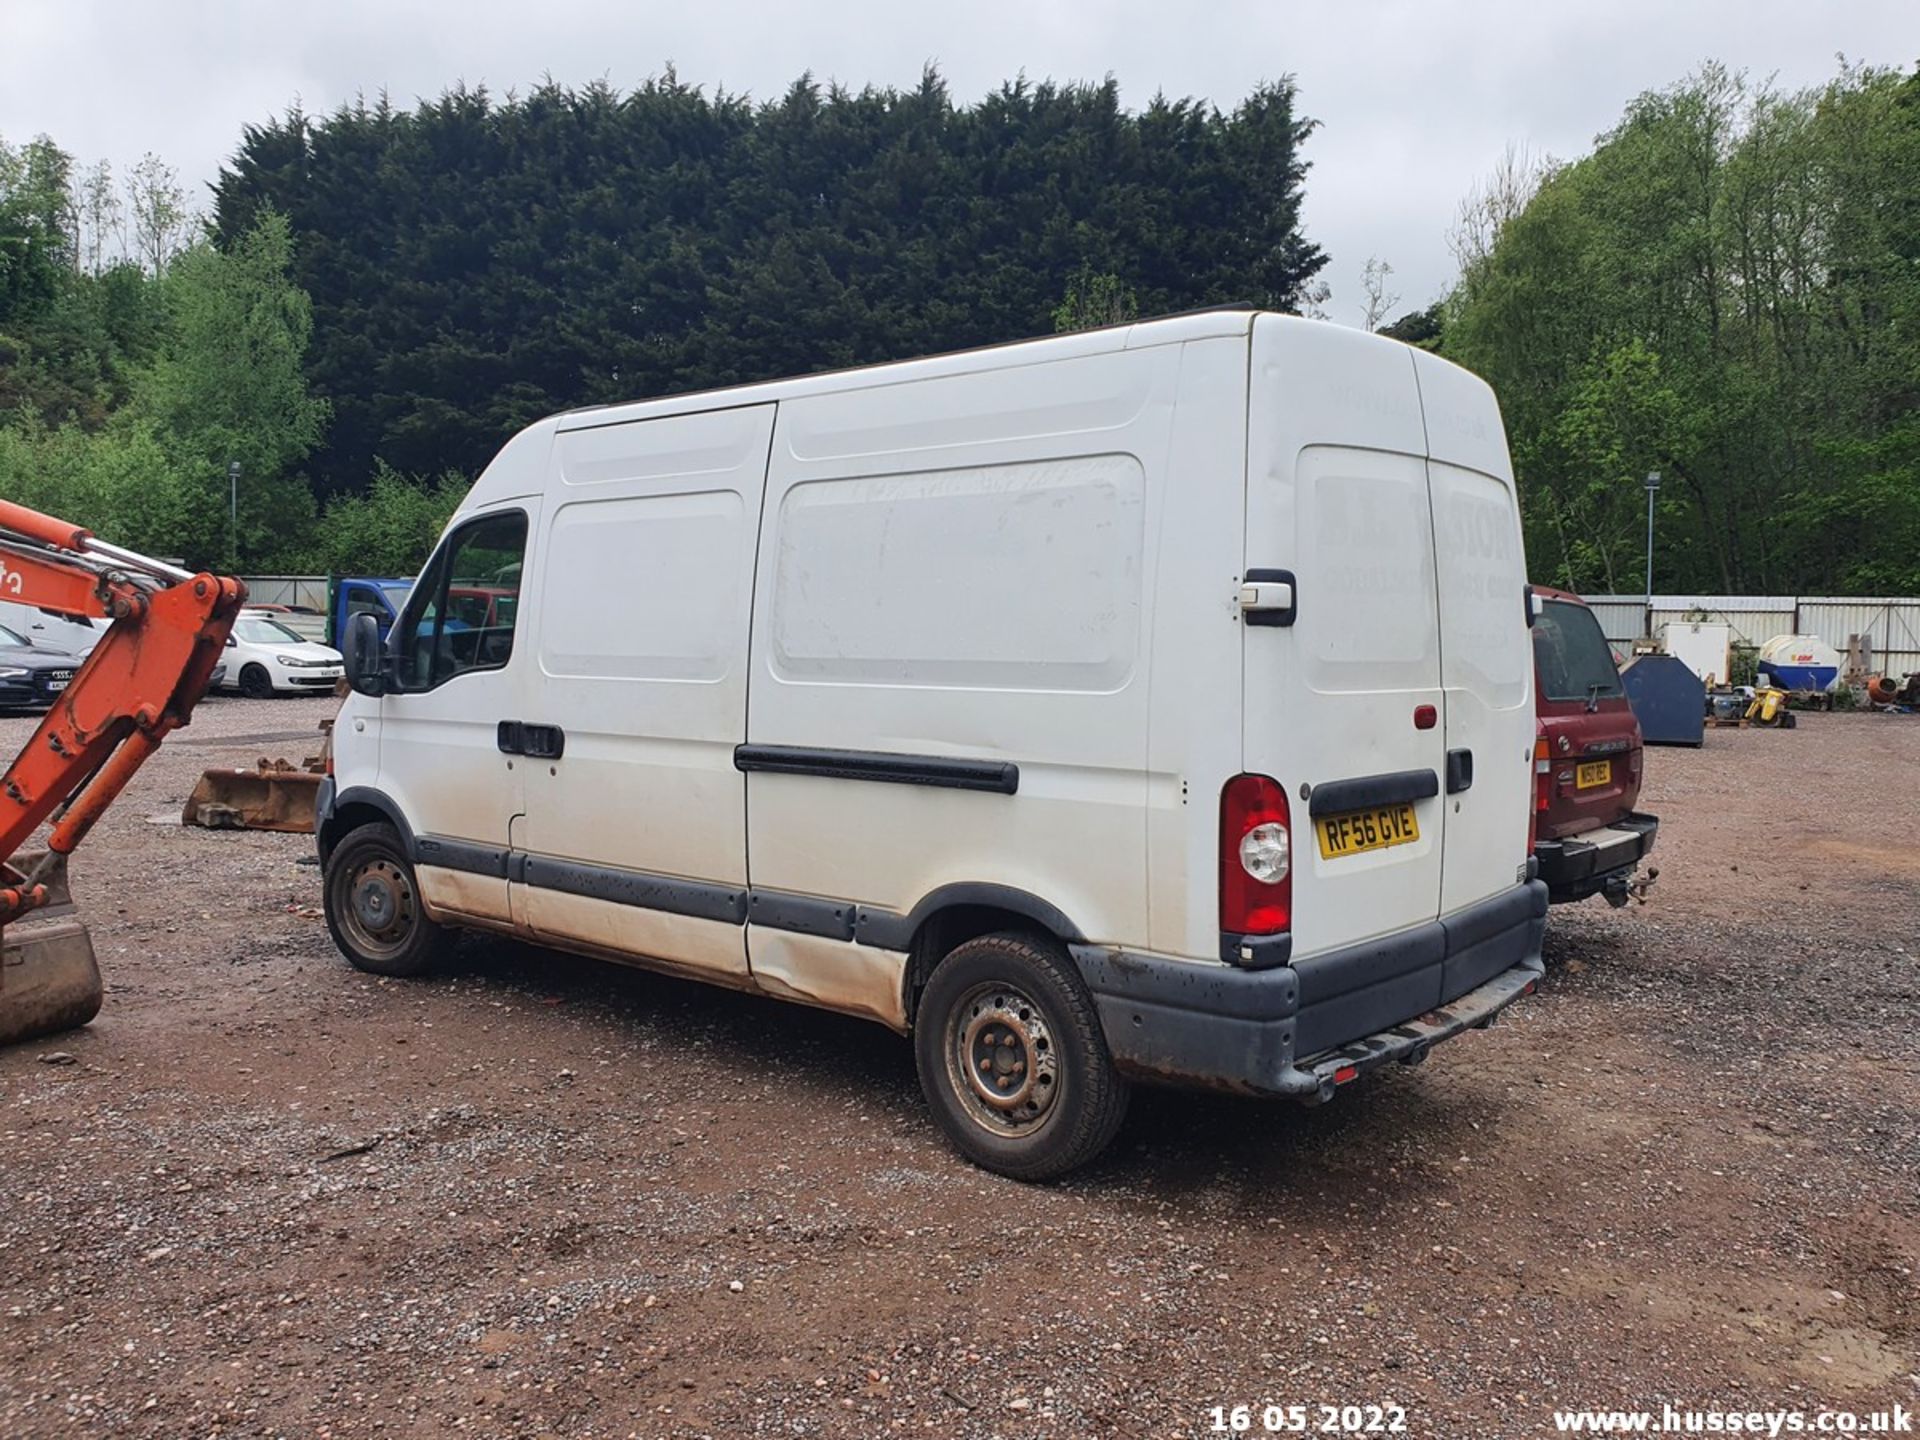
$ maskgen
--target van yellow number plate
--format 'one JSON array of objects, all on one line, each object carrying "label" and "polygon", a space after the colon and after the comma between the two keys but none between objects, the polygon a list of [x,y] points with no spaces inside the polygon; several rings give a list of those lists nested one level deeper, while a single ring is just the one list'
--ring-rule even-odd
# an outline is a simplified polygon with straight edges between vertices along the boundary
[{"label": "van yellow number plate", "polygon": [[1579,764],[1576,771],[1576,789],[1587,789],[1609,784],[1611,780],[1611,761],[1604,760],[1595,762],[1587,762]]},{"label": "van yellow number plate", "polygon": [[1320,853],[1323,859],[1332,859],[1418,841],[1419,834],[1414,805],[1399,804],[1317,818],[1316,825]]}]

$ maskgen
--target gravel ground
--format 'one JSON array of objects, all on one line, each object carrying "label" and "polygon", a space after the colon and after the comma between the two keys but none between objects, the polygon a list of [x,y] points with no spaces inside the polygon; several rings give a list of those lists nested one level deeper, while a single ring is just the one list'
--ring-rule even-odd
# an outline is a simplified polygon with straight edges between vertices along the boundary
[{"label": "gravel ground", "polygon": [[[1491,1030],[1442,1046],[1428,1065],[1368,1080],[1320,1111],[1143,1091],[1111,1156],[1067,1184],[1027,1188],[972,1170],[947,1152],[924,1115],[906,1043],[868,1024],[489,940],[468,941],[454,974],[408,985],[361,977],[331,950],[301,837],[187,831],[168,825],[201,767],[304,754],[332,702],[216,700],[148,766],[78,856],[74,877],[109,983],[105,1012],[88,1030],[0,1054],[0,1436],[47,1436],[1170,1436],[1207,1434],[1218,1404],[1292,1404],[1400,1404],[1412,1435],[1494,1437],[1551,1434],[1554,1406],[1853,1407],[1920,1403],[1920,1049],[1912,1033],[1920,973],[1920,720],[1809,714],[1796,732],[1711,732],[1704,750],[1653,752],[1645,804],[1664,819],[1653,902],[1615,913],[1596,900],[1554,913],[1546,983]],[[0,719],[0,754],[12,755],[32,722]]]}]

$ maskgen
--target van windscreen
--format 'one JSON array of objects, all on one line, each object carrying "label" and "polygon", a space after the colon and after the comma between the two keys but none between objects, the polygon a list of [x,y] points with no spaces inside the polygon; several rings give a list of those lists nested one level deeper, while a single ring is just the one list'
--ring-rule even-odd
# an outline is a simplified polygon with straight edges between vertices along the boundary
[{"label": "van windscreen", "polygon": [[1607,642],[1593,613],[1584,606],[1563,601],[1545,600],[1532,631],[1538,680],[1542,696],[1551,701],[1585,701],[1592,697],[1614,697],[1624,692]]}]

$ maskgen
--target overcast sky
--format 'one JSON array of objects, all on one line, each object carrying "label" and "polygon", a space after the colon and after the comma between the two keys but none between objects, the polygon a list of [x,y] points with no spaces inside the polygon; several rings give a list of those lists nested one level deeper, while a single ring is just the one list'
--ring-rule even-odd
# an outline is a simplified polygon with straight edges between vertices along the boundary
[{"label": "overcast sky", "polygon": [[1910,69],[1920,57],[1920,4],[1913,0],[1491,0],[1351,0],[1310,5],[1252,0],[950,0],[940,5],[898,0],[671,0],[466,0],[435,5],[412,0],[0,0],[0,135],[15,144],[43,131],[84,162],[106,157],[122,168],[150,149],[169,162],[201,197],[248,123],[281,112],[297,99],[311,113],[381,89],[405,104],[460,80],[502,91],[551,77],[629,87],[672,62],[683,80],[772,98],[803,70],[850,84],[913,84],[926,61],[938,62],[957,100],[972,100],[1021,70],[1034,79],[1118,79],[1129,107],[1159,92],[1202,96],[1227,109],[1260,81],[1294,74],[1304,111],[1324,126],[1308,144],[1307,233],[1330,253],[1331,318],[1358,322],[1361,271],[1370,254],[1392,263],[1404,311],[1442,294],[1453,275],[1445,238],[1459,200],[1514,141],[1561,158],[1581,153],[1635,93],[1669,84],[1709,56],[1794,88],[1832,76],[1837,56]]}]

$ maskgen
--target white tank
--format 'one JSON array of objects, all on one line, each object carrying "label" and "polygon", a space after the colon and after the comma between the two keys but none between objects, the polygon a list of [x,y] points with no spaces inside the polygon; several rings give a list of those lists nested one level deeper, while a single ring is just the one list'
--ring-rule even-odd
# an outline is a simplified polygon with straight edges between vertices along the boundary
[{"label": "white tank", "polygon": [[1831,646],[1815,635],[1783,635],[1771,638],[1760,647],[1756,664],[1761,676],[1779,688],[1796,691],[1826,691],[1836,685],[1843,663],[1841,655]]}]

